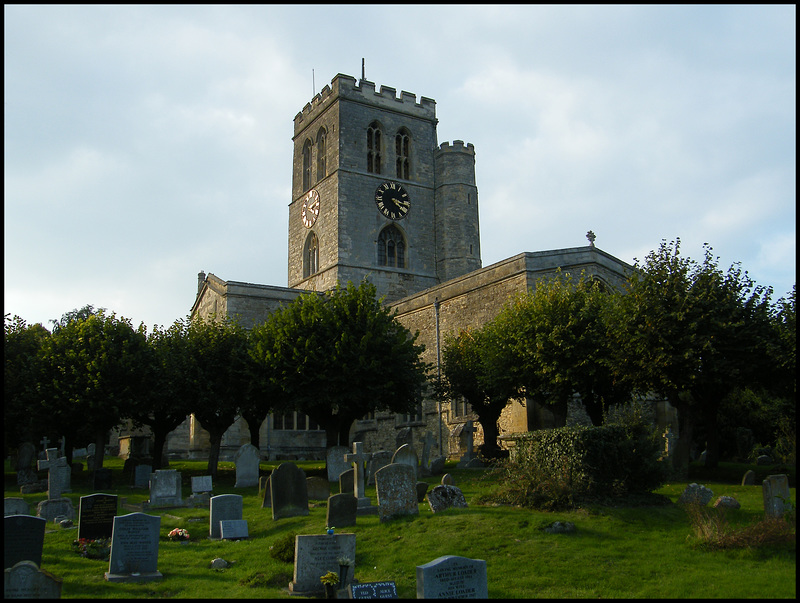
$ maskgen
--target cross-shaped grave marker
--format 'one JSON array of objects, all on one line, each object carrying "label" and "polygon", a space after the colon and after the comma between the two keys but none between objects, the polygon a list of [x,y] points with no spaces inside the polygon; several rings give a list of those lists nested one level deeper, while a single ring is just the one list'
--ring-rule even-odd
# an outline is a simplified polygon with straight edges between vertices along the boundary
[{"label": "cross-shaped grave marker", "polygon": [[465,453],[461,458],[459,462],[459,466],[462,466],[474,458],[473,448],[474,444],[474,439],[473,434],[477,431],[473,424],[473,420],[468,420],[462,429],[462,433],[466,433],[466,449]]},{"label": "cross-shaped grave marker", "polygon": [[354,481],[354,495],[358,502],[358,507],[366,507],[371,505],[369,498],[365,496],[365,476],[366,462],[371,458],[372,454],[364,452],[362,442],[353,442],[353,453],[344,454],[344,461],[353,463],[356,470],[356,478]]},{"label": "cross-shaped grave marker", "polygon": [[38,470],[48,470],[48,499],[56,499],[60,498],[63,491],[64,480],[61,473],[66,470],[66,458],[58,456],[58,448],[49,448],[46,450],[47,460],[39,460],[37,466]]},{"label": "cross-shaped grave marker", "polygon": [[50,441],[45,435],[41,441],[40,439],[40,442],[43,446],[43,450],[45,451],[47,450],[47,446]]}]

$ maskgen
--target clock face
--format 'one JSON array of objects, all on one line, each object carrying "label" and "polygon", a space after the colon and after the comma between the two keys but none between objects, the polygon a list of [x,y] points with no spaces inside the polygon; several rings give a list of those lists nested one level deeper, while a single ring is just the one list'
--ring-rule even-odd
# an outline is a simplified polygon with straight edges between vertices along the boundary
[{"label": "clock face", "polygon": [[375,195],[375,199],[378,210],[389,219],[394,220],[399,220],[405,217],[408,213],[410,206],[410,199],[408,194],[402,186],[395,182],[385,182],[377,188]]},{"label": "clock face", "polygon": [[303,223],[306,228],[310,228],[315,222],[319,214],[320,208],[320,197],[318,191],[313,189],[308,192],[304,198],[301,213]]}]

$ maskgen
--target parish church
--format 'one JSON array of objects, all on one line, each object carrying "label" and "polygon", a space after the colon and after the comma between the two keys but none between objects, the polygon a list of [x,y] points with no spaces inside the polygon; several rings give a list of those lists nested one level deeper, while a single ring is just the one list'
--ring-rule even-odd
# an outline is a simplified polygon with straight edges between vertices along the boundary
[{"label": "parish church", "polygon": [[[445,335],[492,320],[514,294],[536,287],[537,280],[560,271],[577,275],[582,272],[611,288],[618,286],[633,267],[596,247],[590,230],[586,246],[520,253],[489,266],[482,265],[475,146],[460,140],[439,143],[435,100],[374,83],[339,73],[294,116],[292,196],[288,201],[288,251],[287,286],[234,281],[200,271],[191,316],[237,316],[248,328],[265,320],[270,313],[307,291],[327,291],[339,283],[371,281],[408,330],[419,333],[418,343],[425,344],[424,360],[436,366]],[[394,450],[403,443],[412,443],[419,455],[424,441],[448,458],[460,458],[468,439],[478,445],[483,440],[477,418],[463,401],[438,402],[426,399],[413,414],[373,413],[354,423],[350,441],[363,441],[367,451]],[[270,414],[260,427],[260,447],[263,460],[325,459],[325,433],[301,413]],[[552,426],[553,417],[547,409],[530,403],[510,402],[500,420],[501,444],[516,433]],[[174,457],[205,458],[209,447],[209,435],[192,416],[168,438],[168,453]],[[246,423],[240,417],[224,436],[220,458],[224,460],[250,439]],[[572,421],[580,421],[580,408],[574,409]],[[660,424],[670,420],[661,407]],[[472,419],[477,432],[469,438]]]}]

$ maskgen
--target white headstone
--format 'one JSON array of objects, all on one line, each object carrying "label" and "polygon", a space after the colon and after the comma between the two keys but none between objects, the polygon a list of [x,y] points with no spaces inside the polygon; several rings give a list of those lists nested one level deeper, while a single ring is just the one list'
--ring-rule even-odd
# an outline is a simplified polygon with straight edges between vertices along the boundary
[{"label": "white headstone", "polygon": [[258,487],[260,452],[258,448],[251,444],[245,444],[239,448],[234,457],[236,472],[236,479],[235,488],[246,487]]},{"label": "white headstone", "polygon": [[151,474],[150,483],[150,494],[149,507],[153,508],[162,507],[173,507],[182,506],[181,473],[175,470],[158,470]]},{"label": "white headstone", "polygon": [[486,561],[473,559],[448,554],[416,568],[417,584],[417,598],[450,599],[488,599],[488,590]]},{"label": "white headstone", "polygon": [[334,446],[326,450],[326,460],[327,478],[329,482],[337,482],[341,473],[351,468],[351,464],[344,460],[345,455],[349,453],[348,447],[343,446]]},{"label": "white headstone", "polygon": [[24,560],[17,563],[12,567],[4,570],[4,599],[61,599],[62,580],[39,568],[35,562]]},{"label": "white headstone", "polygon": [[160,522],[162,517],[149,515],[142,513],[133,513],[126,515],[114,517],[109,567],[105,575],[106,580],[112,582],[141,582],[159,579],[163,577],[157,569]]}]

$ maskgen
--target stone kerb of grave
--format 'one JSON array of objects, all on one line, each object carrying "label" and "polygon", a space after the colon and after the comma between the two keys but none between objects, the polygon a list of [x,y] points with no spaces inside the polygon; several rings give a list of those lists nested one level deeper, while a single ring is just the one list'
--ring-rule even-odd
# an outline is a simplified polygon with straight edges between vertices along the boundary
[{"label": "stone kerb of grave", "polygon": [[13,567],[4,570],[4,599],[60,599],[63,581],[46,571],[42,570],[32,561],[25,560],[17,562]]},{"label": "stone kerb of grave", "polygon": [[416,568],[417,588],[417,598],[450,599],[488,599],[488,590],[486,561],[456,556],[448,555],[436,559]]},{"label": "stone kerb of grave", "polygon": [[[289,583],[289,591],[296,594],[311,594],[323,592],[324,588],[319,578],[330,571],[338,574],[340,570],[338,560],[344,556],[352,560],[356,560],[356,535],[345,533],[329,535],[296,535],[293,581]],[[344,582],[339,584],[337,589],[344,589],[352,580],[355,573],[355,566],[351,564]]]}]

